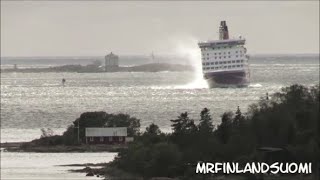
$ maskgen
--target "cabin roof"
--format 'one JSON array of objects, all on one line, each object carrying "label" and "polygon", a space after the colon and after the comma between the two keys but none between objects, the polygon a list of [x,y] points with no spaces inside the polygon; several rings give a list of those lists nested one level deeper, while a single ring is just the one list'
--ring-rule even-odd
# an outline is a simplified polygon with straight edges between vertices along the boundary
[{"label": "cabin roof", "polygon": [[86,128],[85,131],[85,136],[88,137],[102,137],[119,136],[127,136],[127,128],[125,127],[108,127],[100,128],[97,127],[93,128]]},{"label": "cabin roof", "polygon": [[282,151],[285,149],[274,147],[261,147],[257,149],[260,151],[274,152],[278,151]]}]

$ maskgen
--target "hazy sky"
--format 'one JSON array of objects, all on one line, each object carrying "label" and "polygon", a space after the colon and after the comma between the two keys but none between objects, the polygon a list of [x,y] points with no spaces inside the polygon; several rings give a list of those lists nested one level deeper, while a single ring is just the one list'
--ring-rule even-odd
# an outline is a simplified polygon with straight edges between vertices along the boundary
[{"label": "hazy sky", "polygon": [[35,1],[25,2],[21,1],[15,2],[1,1],[1,56],[79,56],[104,55],[108,50],[120,54],[149,54],[153,51],[158,54],[174,54],[178,46],[182,45],[193,48],[197,48],[197,41],[212,39],[218,39],[219,20],[227,20],[231,37],[241,35],[247,39],[247,51],[252,54],[287,53],[319,53],[319,1],[291,1],[272,2],[252,1],[219,2],[215,1],[193,2],[187,1],[183,2],[179,1],[172,2],[158,1],[149,2],[143,1],[138,2],[86,1],[71,2],[65,1],[49,1],[39,2]]}]

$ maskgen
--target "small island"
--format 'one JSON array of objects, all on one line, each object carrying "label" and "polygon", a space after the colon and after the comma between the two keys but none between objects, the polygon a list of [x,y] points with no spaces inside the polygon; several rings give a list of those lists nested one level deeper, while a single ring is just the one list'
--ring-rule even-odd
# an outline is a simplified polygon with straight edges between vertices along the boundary
[{"label": "small island", "polygon": [[[85,112],[71,124],[67,128],[65,132],[61,135],[54,135],[51,129],[41,128],[42,133],[41,138],[33,140],[29,142],[13,143],[2,143],[2,147],[3,147],[8,151],[40,152],[100,152],[104,151],[113,152],[117,152],[123,149],[128,147],[128,142],[110,141],[110,143],[102,143],[98,137],[97,143],[92,143],[88,142],[87,137],[88,133],[86,130],[95,128],[118,129],[115,127],[123,127],[125,130],[124,140],[130,139],[130,143],[133,138],[139,135],[140,120],[129,115],[120,113],[121,114],[109,114],[105,112]],[[119,134],[119,132],[113,130],[112,134],[117,133]]]},{"label": "small island", "polygon": [[32,68],[19,68],[17,64],[14,64],[12,68],[1,69],[1,73],[17,72],[26,73],[52,72],[69,72],[84,73],[88,73],[121,72],[156,72],[167,71],[174,72],[189,71],[193,71],[194,67],[190,65],[186,65],[175,63],[155,62],[137,65],[129,66],[120,65],[119,62],[122,60],[118,58],[120,57],[112,53],[105,56],[105,61],[103,66],[102,60],[94,59],[93,58],[92,62],[86,65],[76,64],[70,64],[58,66],[46,67],[38,68],[40,67]]}]

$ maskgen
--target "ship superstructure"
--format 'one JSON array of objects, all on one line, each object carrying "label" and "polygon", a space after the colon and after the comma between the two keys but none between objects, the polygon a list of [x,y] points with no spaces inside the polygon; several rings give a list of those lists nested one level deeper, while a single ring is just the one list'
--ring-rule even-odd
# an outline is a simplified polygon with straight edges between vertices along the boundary
[{"label": "ship superstructure", "polygon": [[221,21],[219,29],[219,40],[215,40],[211,41],[201,42],[198,44],[201,49],[202,63],[202,68],[204,77],[207,81],[210,87],[248,86],[249,81],[249,69],[248,62],[249,56],[245,54],[247,51],[245,47],[245,39],[240,36],[239,38],[235,39],[229,39],[229,35],[228,28],[225,21]]}]

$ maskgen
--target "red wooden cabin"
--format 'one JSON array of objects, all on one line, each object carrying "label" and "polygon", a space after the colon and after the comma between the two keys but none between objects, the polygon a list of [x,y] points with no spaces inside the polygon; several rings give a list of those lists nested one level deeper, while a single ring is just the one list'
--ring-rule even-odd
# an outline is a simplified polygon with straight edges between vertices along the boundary
[{"label": "red wooden cabin", "polygon": [[125,127],[110,127],[106,128],[87,128],[85,129],[86,143],[89,144],[123,144],[126,142],[127,134],[127,128]]}]

